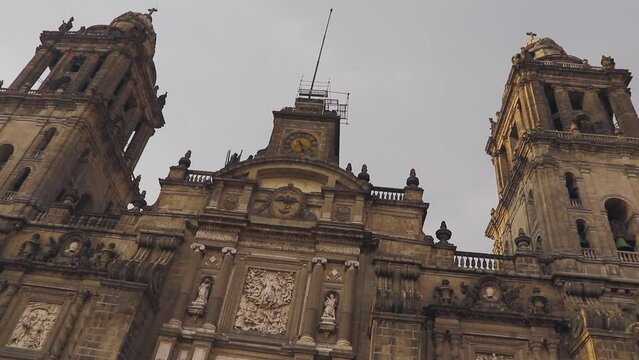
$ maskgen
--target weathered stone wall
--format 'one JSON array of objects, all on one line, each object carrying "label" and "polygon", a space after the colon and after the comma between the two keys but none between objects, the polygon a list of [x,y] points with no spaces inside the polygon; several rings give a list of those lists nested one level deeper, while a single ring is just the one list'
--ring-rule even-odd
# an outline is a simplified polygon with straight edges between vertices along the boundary
[{"label": "weathered stone wall", "polygon": [[411,321],[379,317],[374,319],[372,323],[371,348],[372,360],[416,360],[421,359],[425,351],[425,346],[423,326],[420,319],[415,319]]}]

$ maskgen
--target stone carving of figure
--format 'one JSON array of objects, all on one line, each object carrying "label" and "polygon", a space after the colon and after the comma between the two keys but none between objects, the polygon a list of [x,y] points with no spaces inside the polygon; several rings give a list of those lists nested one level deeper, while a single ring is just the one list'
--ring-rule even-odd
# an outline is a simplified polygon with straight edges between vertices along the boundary
[{"label": "stone carving of figure", "polygon": [[47,336],[60,312],[60,305],[35,302],[28,305],[25,309],[16,326],[10,336],[7,346],[34,350],[40,350],[47,338]]},{"label": "stone carving of figure", "polygon": [[616,64],[615,63],[615,59],[610,56],[602,55],[601,62],[602,67],[605,69],[614,69]]},{"label": "stone carving of figure", "polygon": [[41,242],[40,238],[41,238],[40,234],[35,233],[32,238],[22,243],[19,249],[18,253],[18,257],[29,260],[34,260],[39,251]]},{"label": "stone carving of figure", "polygon": [[58,28],[61,33],[65,33],[69,31],[73,26],[74,17],[72,17],[67,21],[69,22],[65,22],[63,19],[63,23]]},{"label": "stone carving of figure", "polygon": [[78,240],[71,242],[68,247],[63,253],[64,256],[69,257],[74,257],[79,256],[79,253],[81,246]]},{"label": "stone carving of figure", "polygon": [[330,293],[326,299],[324,303],[324,308],[322,316],[322,318],[330,318],[335,319],[336,315],[337,300],[334,293]]},{"label": "stone carving of figure", "polygon": [[208,301],[208,299],[211,287],[211,282],[210,278],[206,277],[202,281],[198,288],[197,298],[196,296],[195,302],[206,304]]}]

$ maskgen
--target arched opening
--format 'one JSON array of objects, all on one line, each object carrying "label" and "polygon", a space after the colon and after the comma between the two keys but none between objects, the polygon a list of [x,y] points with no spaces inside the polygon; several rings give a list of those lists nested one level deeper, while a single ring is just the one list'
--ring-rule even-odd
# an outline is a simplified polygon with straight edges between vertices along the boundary
[{"label": "arched opening", "polygon": [[84,193],[80,198],[75,208],[75,212],[83,213],[85,212],[89,212],[92,210],[93,206],[93,202],[92,198],[90,194]]},{"label": "arched opening", "polygon": [[590,244],[587,238],[587,228],[585,220],[579,218],[576,222],[576,226],[581,248],[590,248]]},{"label": "arched opening", "polygon": [[82,66],[86,60],[86,57],[82,56],[76,56],[70,61],[68,71],[74,73],[75,73],[79,72]]},{"label": "arched opening", "polygon": [[14,147],[10,144],[2,144],[4,145],[0,145],[0,171],[8,161],[13,153],[14,151]]},{"label": "arched opening", "polygon": [[606,210],[609,223],[617,250],[622,251],[633,251],[635,242],[634,235],[629,232],[630,212],[626,202],[617,198],[607,199],[604,205]]},{"label": "arched opening", "polygon": [[38,157],[42,155],[44,151],[48,146],[52,139],[55,135],[58,129],[54,128],[48,128],[50,129],[46,130],[36,148],[33,153],[33,157]]},{"label": "arched opening", "polygon": [[567,190],[570,203],[571,206],[580,207],[582,205],[578,189],[576,180],[574,174],[570,172],[565,172],[565,185]]},{"label": "arched opening", "polygon": [[12,185],[9,190],[9,191],[14,192],[18,192],[21,188],[29,175],[31,171],[31,169],[27,167],[27,168],[22,169],[18,175],[15,179]]}]

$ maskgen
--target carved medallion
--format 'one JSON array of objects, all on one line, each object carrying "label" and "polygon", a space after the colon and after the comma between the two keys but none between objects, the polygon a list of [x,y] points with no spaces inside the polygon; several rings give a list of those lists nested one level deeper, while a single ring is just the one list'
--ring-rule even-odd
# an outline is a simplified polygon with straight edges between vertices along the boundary
[{"label": "carved medallion", "polygon": [[245,281],[238,310],[235,319],[234,328],[242,330],[277,335],[285,333],[288,319],[288,314],[292,297],[295,276],[294,272],[273,271],[255,268],[249,268]]},{"label": "carved medallion", "polygon": [[223,196],[223,198],[221,202],[221,208],[227,210],[234,210],[238,207],[240,195],[232,193],[228,193]]},{"label": "carved medallion", "polygon": [[46,340],[49,333],[53,327],[55,321],[60,314],[61,310],[61,305],[42,302],[30,302],[25,309],[12,333],[6,346],[34,350],[41,350]]},{"label": "carved medallion", "polygon": [[299,214],[302,209],[303,193],[298,189],[293,186],[293,184],[289,184],[288,186],[277,189],[273,195],[270,206],[270,211],[273,216],[284,218],[292,218]]},{"label": "carved medallion", "polygon": [[334,216],[335,220],[342,222],[347,222],[351,220],[351,207],[344,205],[338,205],[335,210],[335,214]]}]

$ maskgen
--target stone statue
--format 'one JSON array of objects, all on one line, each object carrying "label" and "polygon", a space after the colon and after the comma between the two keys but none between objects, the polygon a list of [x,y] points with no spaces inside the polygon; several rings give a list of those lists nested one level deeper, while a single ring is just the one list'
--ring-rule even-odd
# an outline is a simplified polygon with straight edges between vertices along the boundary
[{"label": "stone statue", "polygon": [[322,318],[328,318],[335,319],[336,315],[337,300],[334,293],[330,293],[326,299],[324,303],[324,308],[322,316]]},{"label": "stone statue", "polygon": [[69,22],[65,22],[64,19],[61,25],[60,25],[58,29],[60,33],[65,33],[72,29],[73,25],[74,17],[72,17],[67,21]]},{"label": "stone statue", "polygon": [[164,94],[157,97],[157,102],[161,110],[162,109],[163,109],[166,104],[166,99],[168,95],[168,92],[165,92]]},{"label": "stone statue", "polygon": [[192,150],[188,150],[183,157],[179,159],[178,166],[179,168],[183,169],[187,169],[189,168],[191,164],[191,160],[190,160],[192,152],[190,151]]},{"label": "stone statue", "polygon": [[610,56],[602,55],[601,60],[601,64],[603,68],[607,70],[614,69],[616,64],[614,58]]},{"label": "stone statue", "polygon": [[100,243],[96,248],[96,252],[92,260],[92,263],[95,268],[102,269],[106,269],[109,264],[118,256],[115,250],[115,243],[111,243],[105,248],[103,243]]},{"label": "stone statue", "polygon": [[28,260],[35,260],[36,256],[37,256],[41,246],[40,234],[36,233],[30,239],[23,242],[20,246],[18,253],[18,257]]},{"label": "stone statue", "polygon": [[206,304],[208,301],[208,299],[211,287],[211,280],[209,277],[205,277],[202,281],[198,288],[197,298],[196,296],[195,302]]},{"label": "stone statue", "polygon": [[368,173],[368,169],[366,164],[363,164],[361,170],[361,172],[357,175],[358,179],[368,182],[370,182],[370,176]]},{"label": "stone statue", "polygon": [[240,159],[240,155],[237,153],[233,153],[230,157],[227,165],[229,165],[239,163]]}]

